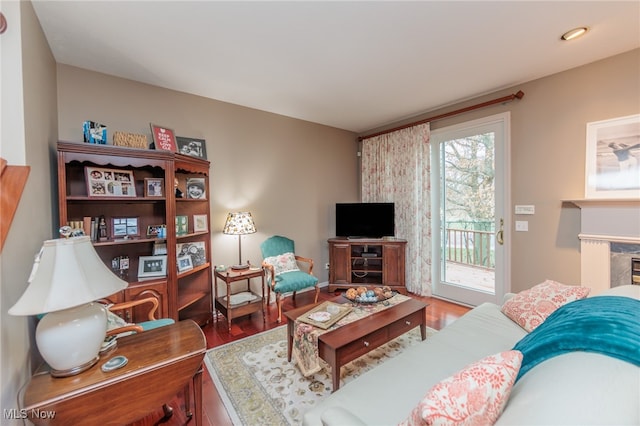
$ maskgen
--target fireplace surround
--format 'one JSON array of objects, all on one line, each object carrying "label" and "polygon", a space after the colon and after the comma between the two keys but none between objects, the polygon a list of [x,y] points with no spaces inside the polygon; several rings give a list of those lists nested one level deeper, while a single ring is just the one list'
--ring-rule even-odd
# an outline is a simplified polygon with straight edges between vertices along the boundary
[{"label": "fireplace surround", "polygon": [[614,245],[614,254],[621,253],[629,253],[628,269],[631,274],[631,257],[640,257],[637,253],[637,248],[640,243],[640,199],[586,199],[568,201],[581,209],[581,229],[579,234],[581,254],[581,284],[591,288],[591,295],[598,294],[607,289],[620,284],[617,272],[612,273],[612,245]]}]

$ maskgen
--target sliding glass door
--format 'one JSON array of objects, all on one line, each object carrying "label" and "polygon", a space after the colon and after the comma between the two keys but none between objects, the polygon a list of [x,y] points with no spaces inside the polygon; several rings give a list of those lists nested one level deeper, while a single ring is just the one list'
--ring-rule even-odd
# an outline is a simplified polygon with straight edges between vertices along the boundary
[{"label": "sliding glass door", "polygon": [[506,290],[505,279],[509,276],[508,247],[508,179],[509,113],[505,113],[433,131],[431,135],[432,175],[433,295],[475,306],[486,301],[500,302]]}]

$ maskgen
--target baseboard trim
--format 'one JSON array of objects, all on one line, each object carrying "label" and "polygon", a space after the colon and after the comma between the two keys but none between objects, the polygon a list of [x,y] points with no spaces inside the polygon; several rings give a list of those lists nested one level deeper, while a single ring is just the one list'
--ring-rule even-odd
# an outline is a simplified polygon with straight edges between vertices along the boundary
[{"label": "baseboard trim", "polygon": [[476,307],[475,306],[463,303],[459,301],[453,299],[449,299],[441,296],[432,295],[430,297],[452,303],[458,305],[467,307],[472,308]]}]

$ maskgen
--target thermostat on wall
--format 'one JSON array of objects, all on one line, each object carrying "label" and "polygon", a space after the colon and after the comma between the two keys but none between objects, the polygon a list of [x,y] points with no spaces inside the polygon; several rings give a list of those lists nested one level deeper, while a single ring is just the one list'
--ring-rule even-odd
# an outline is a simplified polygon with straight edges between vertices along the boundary
[{"label": "thermostat on wall", "polygon": [[535,214],[535,206],[533,205],[515,205],[515,214],[527,215],[531,215]]}]

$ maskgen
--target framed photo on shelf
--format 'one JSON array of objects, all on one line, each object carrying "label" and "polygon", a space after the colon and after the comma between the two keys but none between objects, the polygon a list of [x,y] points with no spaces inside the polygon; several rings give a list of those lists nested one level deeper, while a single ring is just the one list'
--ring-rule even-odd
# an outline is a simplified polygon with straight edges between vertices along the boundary
[{"label": "framed photo on shelf", "polygon": [[206,232],[208,229],[208,216],[205,214],[199,214],[197,215],[193,215],[194,232]]},{"label": "framed photo on shelf", "polygon": [[190,138],[177,136],[176,139],[178,151],[179,153],[188,155],[204,159],[207,159],[206,148],[206,141],[202,139]]},{"label": "framed photo on shelf", "polygon": [[166,228],[164,224],[159,224],[161,225],[149,225],[147,228],[147,237],[152,238],[166,238]]},{"label": "framed photo on shelf", "polygon": [[128,218],[112,218],[112,236],[114,239],[121,238],[125,238],[136,237],[140,236],[140,233],[138,225],[138,217],[130,217]]},{"label": "framed photo on shelf", "polygon": [[168,128],[150,123],[151,131],[155,149],[158,150],[165,150],[175,152],[177,151],[177,147],[176,143],[175,134],[173,130]]},{"label": "framed photo on shelf", "polygon": [[164,197],[164,179],[160,178],[144,178],[144,196],[152,198],[155,197]]},{"label": "framed photo on shelf", "polygon": [[126,279],[128,274],[129,266],[129,257],[124,255],[120,256],[112,258],[112,269],[114,273],[118,275],[122,279]]},{"label": "framed photo on shelf", "polygon": [[586,155],[585,198],[589,199],[640,198],[640,114],[587,123],[586,142]]},{"label": "framed photo on shelf", "polygon": [[154,245],[153,250],[153,255],[166,255],[167,253],[167,244],[165,243],[157,243],[157,241]]},{"label": "framed photo on shelf", "polygon": [[85,167],[85,173],[87,188],[87,195],[90,197],[136,197],[136,192],[133,171],[90,167]]},{"label": "framed photo on shelf", "polygon": [[206,199],[206,193],[205,178],[188,178],[186,181],[186,199]]},{"label": "framed photo on shelf", "polygon": [[176,249],[177,257],[187,256],[191,257],[193,267],[197,267],[206,263],[206,250],[204,240],[199,242],[182,243],[176,244]]},{"label": "framed photo on shelf", "polygon": [[188,216],[185,215],[175,216],[176,234],[177,235],[186,235],[188,232]]},{"label": "framed photo on shelf", "polygon": [[158,255],[154,256],[139,256],[138,274],[138,278],[157,277],[166,276],[167,264],[167,255]]},{"label": "framed photo on shelf", "polygon": [[188,255],[184,255],[186,256],[181,256],[177,258],[177,262],[178,272],[184,272],[193,269],[192,258]]}]

